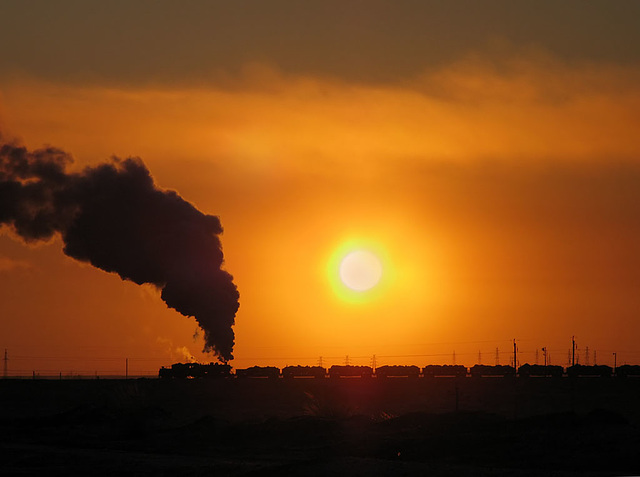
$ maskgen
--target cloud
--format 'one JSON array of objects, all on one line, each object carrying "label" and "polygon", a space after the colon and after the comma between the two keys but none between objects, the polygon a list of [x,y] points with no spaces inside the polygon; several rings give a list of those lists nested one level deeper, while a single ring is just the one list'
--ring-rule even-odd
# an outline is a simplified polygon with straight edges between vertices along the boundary
[{"label": "cloud", "polygon": [[388,165],[396,169],[401,162],[422,163],[497,161],[508,163],[559,161],[577,162],[609,160],[636,161],[640,154],[636,133],[640,128],[640,67],[588,62],[570,64],[544,54],[535,53],[498,59],[470,57],[391,84],[374,86],[322,77],[286,75],[276,69],[258,65],[248,66],[241,75],[197,87],[171,88],[82,88],[31,81],[2,84],[5,123],[28,142],[62,144],[80,157],[138,154],[157,161],[174,157],[216,163],[223,173],[256,174],[266,178],[305,174],[384,174]]},{"label": "cloud", "polygon": [[78,85],[87,83],[116,85],[173,84],[208,81],[217,71],[237,72],[247,63],[259,61],[276,65],[288,74],[346,78],[351,81],[384,84],[414,75],[425,67],[444,64],[478,49],[490,50],[495,42],[512,44],[519,48],[536,45],[564,58],[592,59],[613,58],[619,61],[636,62],[640,59],[640,40],[636,20],[640,12],[637,2],[616,2],[615,9],[605,0],[524,3],[515,4],[507,0],[478,3],[470,0],[459,0],[454,3],[410,0],[399,2],[372,0],[363,9],[360,2],[329,0],[302,4],[289,0],[271,0],[268,5],[253,3],[250,8],[238,2],[194,2],[184,5],[155,0],[153,4],[116,1],[98,5],[59,0],[55,6],[44,0],[0,4],[0,15],[7,20],[0,34],[0,76],[22,71],[41,78],[54,78]]}]

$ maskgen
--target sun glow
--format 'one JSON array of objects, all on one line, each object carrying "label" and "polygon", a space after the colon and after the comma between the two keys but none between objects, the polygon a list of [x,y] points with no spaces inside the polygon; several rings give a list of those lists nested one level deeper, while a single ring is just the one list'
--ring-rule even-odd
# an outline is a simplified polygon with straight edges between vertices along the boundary
[{"label": "sun glow", "polygon": [[385,248],[374,242],[364,240],[352,239],[343,242],[333,253],[329,261],[328,268],[329,281],[336,296],[345,302],[354,303],[363,303],[375,300],[385,293],[393,279],[393,268]]}]

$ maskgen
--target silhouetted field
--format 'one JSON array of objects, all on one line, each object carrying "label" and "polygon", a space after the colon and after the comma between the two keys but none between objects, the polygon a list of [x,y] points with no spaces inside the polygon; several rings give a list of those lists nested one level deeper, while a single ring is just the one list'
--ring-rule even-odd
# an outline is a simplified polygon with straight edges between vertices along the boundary
[{"label": "silhouetted field", "polygon": [[0,474],[5,475],[319,475],[429,475],[440,476],[623,475],[640,474],[640,379],[564,379],[444,378],[427,380],[326,379],[164,380],[0,380]]}]

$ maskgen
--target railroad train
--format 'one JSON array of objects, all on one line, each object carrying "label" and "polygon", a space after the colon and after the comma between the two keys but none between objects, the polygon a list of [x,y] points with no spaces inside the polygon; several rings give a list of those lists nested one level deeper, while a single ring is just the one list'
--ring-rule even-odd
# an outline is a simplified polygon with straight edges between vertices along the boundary
[{"label": "railroad train", "polygon": [[426,379],[450,377],[465,378],[516,377],[520,378],[543,377],[555,378],[598,377],[605,378],[614,376],[619,378],[640,377],[640,365],[623,365],[614,369],[608,366],[598,365],[588,366],[579,364],[564,368],[560,366],[548,366],[524,364],[516,370],[513,366],[503,365],[490,366],[486,365],[475,365],[470,368],[460,365],[428,365],[421,369],[417,366],[386,365],[375,368],[368,366],[334,365],[327,369],[320,366],[288,366],[282,369],[271,366],[262,367],[256,366],[233,371],[229,364],[211,363],[207,364],[191,363],[178,363],[159,369],[159,377],[164,379],[211,378],[264,379],[298,379],[303,378],[324,379],[355,378],[366,379],[375,378],[379,379],[398,378],[414,379],[419,378]]}]

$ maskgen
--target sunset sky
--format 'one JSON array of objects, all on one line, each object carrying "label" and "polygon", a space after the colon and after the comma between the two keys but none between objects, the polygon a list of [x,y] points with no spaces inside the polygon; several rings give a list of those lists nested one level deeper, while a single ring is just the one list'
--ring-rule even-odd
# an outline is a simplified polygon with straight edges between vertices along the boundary
[{"label": "sunset sky", "polygon": [[[174,190],[202,211],[221,217],[225,269],[233,275],[240,294],[233,367],[257,365],[322,364],[368,364],[375,353],[377,364],[452,364],[493,363],[508,364],[514,338],[518,341],[520,363],[535,361],[535,351],[547,346],[552,364],[566,365],[573,334],[585,364],[587,346],[599,363],[640,363],[640,5],[637,1],[343,1],[25,1],[0,2],[0,130],[3,140],[17,142],[32,150],[51,145],[73,154],[76,170],[117,157],[138,156],[146,163],[159,187]],[[0,229],[0,348],[7,349],[12,374],[124,373],[126,357],[132,374],[155,373],[159,366],[190,358],[209,363],[195,321],[167,308],[152,285],[140,286],[63,255],[61,239],[27,246],[7,227]],[[383,269],[379,284],[367,292],[346,290],[337,273],[341,257],[359,248],[377,254]]]}]

